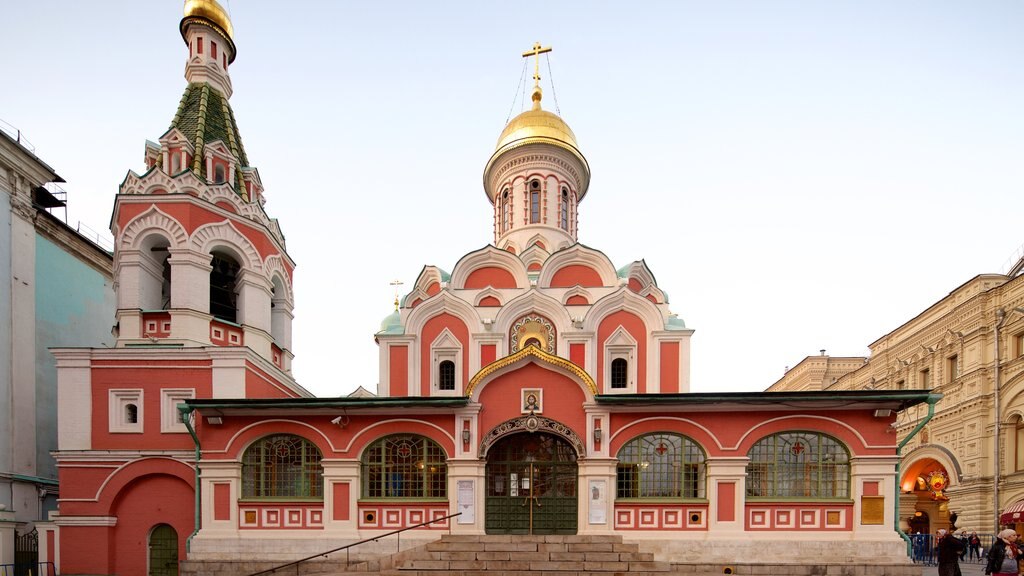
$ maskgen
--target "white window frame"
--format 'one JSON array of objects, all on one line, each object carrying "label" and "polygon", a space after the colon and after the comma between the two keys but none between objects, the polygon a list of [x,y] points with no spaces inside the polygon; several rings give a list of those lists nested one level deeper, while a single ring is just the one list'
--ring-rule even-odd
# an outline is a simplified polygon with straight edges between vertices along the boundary
[{"label": "white window frame", "polygon": [[161,389],[161,433],[187,433],[187,429],[183,422],[179,421],[177,406],[186,400],[195,398],[195,388],[177,388],[175,389]]},{"label": "white window frame", "polygon": [[[637,387],[637,341],[620,325],[603,344],[603,362],[604,366],[602,387],[605,394],[627,394],[636,393]],[[625,359],[627,363],[627,384],[625,388],[611,388],[611,367],[612,361],[620,358]]]},{"label": "white window frame", "polygon": [[[109,418],[108,429],[110,433],[142,433],[144,429],[144,394],[142,389],[113,389],[108,392],[109,403],[108,401]],[[125,411],[129,403],[136,406],[137,421],[133,423],[126,422]]]},{"label": "white window frame", "polygon": [[[430,383],[431,395],[444,396],[461,396],[463,384],[462,379],[462,345],[450,330],[444,329],[431,344],[431,350]],[[455,366],[454,390],[440,390],[440,363],[448,359],[453,362]]]}]

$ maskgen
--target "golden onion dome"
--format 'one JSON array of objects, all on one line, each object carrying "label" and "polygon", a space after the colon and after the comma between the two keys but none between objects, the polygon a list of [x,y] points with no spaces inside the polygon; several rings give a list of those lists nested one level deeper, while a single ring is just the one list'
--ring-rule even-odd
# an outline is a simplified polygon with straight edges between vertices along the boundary
[{"label": "golden onion dome", "polygon": [[554,145],[567,151],[574,156],[583,164],[584,179],[580,184],[579,199],[585,194],[589,184],[589,167],[585,158],[578,147],[575,135],[566,122],[557,115],[541,108],[542,92],[540,86],[535,86],[532,94],[533,108],[518,115],[507,124],[499,137],[496,148],[485,169],[485,188],[487,185],[486,178],[498,157],[510,150],[529,144],[543,144]]},{"label": "golden onion dome", "polygon": [[569,148],[571,152],[579,153],[575,135],[566,123],[556,114],[541,109],[540,103],[542,94],[539,87],[535,87],[532,95],[533,105],[531,110],[522,113],[511,120],[501,133],[496,148],[496,152],[508,147],[533,142],[547,142]]},{"label": "golden onion dome", "polygon": [[233,62],[236,53],[233,37],[233,27],[226,11],[216,0],[185,0],[184,7],[184,15],[180,25],[181,34],[184,39],[187,25],[193,22],[199,22],[211,27],[225,37],[231,46],[229,62]]}]

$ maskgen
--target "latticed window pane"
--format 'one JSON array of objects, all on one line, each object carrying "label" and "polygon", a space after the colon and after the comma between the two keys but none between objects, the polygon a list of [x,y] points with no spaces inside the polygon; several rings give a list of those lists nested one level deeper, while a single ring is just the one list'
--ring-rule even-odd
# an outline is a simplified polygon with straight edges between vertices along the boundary
[{"label": "latticed window pane", "polygon": [[616,498],[705,498],[705,453],[698,444],[684,436],[668,433],[656,433],[635,438],[624,445],[618,454]]},{"label": "latticed window pane", "polygon": [[247,449],[243,456],[242,480],[243,498],[308,498],[323,499],[321,454],[317,447],[301,437],[281,434],[262,438]]},{"label": "latticed window pane", "polygon": [[626,359],[622,358],[617,358],[611,361],[611,388],[627,388],[627,381],[628,363]]},{"label": "latticed window pane", "polygon": [[414,499],[447,497],[447,472],[446,455],[439,445],[424,437],[409,435],[394,435],[377,440],[364,451],[362,462],[363,498],[405,498]]},{"label": "latticed window pane", "polygon": [[455,390],[455,363],[450,360],[445,360],[439,363],[439,381],[438,386],[440,390]]},{"label": "latticed window pane", "polygon": [[849,454],[844,445],[832,437],[812,432],[787,432],[772,435],[759,440],[748,453],[749,462],[747,466],[747,496],[771,498],[849,498]]}]

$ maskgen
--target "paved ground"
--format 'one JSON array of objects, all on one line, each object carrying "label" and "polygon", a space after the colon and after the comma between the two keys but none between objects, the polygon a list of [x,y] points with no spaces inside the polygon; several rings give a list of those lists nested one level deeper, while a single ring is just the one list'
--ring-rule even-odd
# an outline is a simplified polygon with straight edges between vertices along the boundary
[{"label": "paved ground", "polygon": [[[960,563],[962,575],[965,576],[982,576],[984,573],[984,563],[972,562],[965,562]],[[937,576],[937,568],[934,566],[929,566],[924,568],[922,576]]]}]

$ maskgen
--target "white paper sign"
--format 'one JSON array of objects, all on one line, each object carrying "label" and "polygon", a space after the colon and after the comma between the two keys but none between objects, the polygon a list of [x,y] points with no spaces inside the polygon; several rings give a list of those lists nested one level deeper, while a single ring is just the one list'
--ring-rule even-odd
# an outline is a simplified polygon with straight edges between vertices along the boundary
[{"label": "white paper sign", "polygon": [[457,524],[475,524],[475,507],[474,480],[457,480],[457,511],[462,513],[458,518]]},{"label": "white paper sign", "polygon": [[605,480],[590,480],[588,493],[589,509],[589,524],[606,524],[606,506],[607,508],[606,484]]}]

